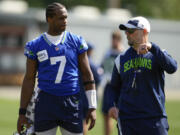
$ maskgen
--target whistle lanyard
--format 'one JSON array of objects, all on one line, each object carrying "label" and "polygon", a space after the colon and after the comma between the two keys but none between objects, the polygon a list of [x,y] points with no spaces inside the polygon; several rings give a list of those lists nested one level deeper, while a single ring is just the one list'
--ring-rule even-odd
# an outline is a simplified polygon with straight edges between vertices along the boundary
[{"label": "whistle lanyard", "polygon": [[[133,73],[134,73],[131,87],[134,88],[136,88],[136,79],[137,73],[140,73],[141,71],[142,70],[137,68],[139,67],[135,67]],[[139,57],[134,58],[137,59]],[[141,58],[141,55],[140,56]]]},{"label": "whistle lanyard", "polygon": [[134,72],[132,84],[132,86],[131,84],[132,88],[136,88],[136,79],[137,69],[135,69]]}]

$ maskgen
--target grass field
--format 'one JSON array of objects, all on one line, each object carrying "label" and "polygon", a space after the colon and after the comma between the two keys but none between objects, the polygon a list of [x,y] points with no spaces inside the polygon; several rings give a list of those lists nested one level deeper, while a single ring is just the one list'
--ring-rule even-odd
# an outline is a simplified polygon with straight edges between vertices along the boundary
[{"label": "grass field", "polygon": [[[0,135],[12,135],[13,131],[17,130],[16,129],[16,124],[18,111],[19,101],[17,100],[9,100],[1,98],[0,99]],[[169,125],[170,125],[169,135],[179,135],[180,133],[180,101],[173,100],[171,101],[167,101],[166,105],[166,109],[167,109]],[[98,112],[97,120],[95,128],[88,133],[88,135],[103,135],[103,124],[102,117],[99,109]],[[117,135],[117,132],[115,127],[114,125],[113,135]],[[59,131],[58,130],[58,135],[60,135]]]}]

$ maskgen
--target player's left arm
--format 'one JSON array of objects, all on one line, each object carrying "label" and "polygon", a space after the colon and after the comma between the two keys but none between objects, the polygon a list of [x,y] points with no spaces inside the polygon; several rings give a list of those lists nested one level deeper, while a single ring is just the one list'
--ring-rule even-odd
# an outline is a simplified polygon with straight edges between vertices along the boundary
[{"label": "player's left arm", "polygon": [[93,75],[91,70],[90,67],[87,54],[86,52],[79,54],[78,58],[79,62],[79,67],[82,74],[82,78],[84,85],[84,87],[88,101],[89,107],[88,116],[87,114],[86,122],[88,123],[89,119],[91,123],[90,122],[89,130],[93,128],[95,124],[96,118],[96,110],[97,106],[96,95],[95,83]]}]

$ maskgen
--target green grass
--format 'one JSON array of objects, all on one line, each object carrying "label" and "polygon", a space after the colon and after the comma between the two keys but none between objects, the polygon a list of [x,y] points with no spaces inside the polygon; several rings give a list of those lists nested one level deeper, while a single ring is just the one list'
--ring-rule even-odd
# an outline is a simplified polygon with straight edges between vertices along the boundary
[{"label": "green grass", "polygon": [[18,111],[18,101],[14,100],[8,100],[0,99],[0,135],[12,135],[13,132],[16,128],[17,117]]},{"label": "green grass", "polygon": [[166,108],[168,117],[169,127],[170,125],[169,135],[179,135],[180,133],[180,101],[169,101],[166,103]]},{"label": "green grass", "polygon": [[[12,135],[12,134],[16,129],[16,124],[17,120],[18,112],[19,101],[15,100],[0,99],[0,135]],[[166,104],[166,106],[168,117],[169,124],[170,126],[169,135],[179,135],[180,131],[180,101],[168,101]],[[88,131],[88,135],[103,135],[103,125],[102,116],[100,112],[100,110],[98,110],[97,113],[97,119],[95,127],[89,133]],[[117,131],[115,126],[114,125],[113,135],[117,135]],[[60,135],[59,131],[58,130],[58,135]]]}]

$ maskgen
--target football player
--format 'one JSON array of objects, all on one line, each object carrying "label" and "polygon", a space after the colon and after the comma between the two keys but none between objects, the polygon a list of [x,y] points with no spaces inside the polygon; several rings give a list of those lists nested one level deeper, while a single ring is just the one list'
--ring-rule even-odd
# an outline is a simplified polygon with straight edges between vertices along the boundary
[{"label": "football player", "polygon": [[[36,135],[55,135],[58,126],[60,126],[61,132],[64,135],[82,135],[82,103],[80,97],[79,74],[79,70],[82,74],[82,78],[88,101],[89,107],[87,118],[86,119],[88,123],[90,120],[89,130],[93,128],[95,124],[96,116],[96,109],[97,105],[96,100],[96,92],[95,88],[94,79],[90,68],[86,51],[87,51],[88,47],[84,39],[83,38],[65,30],[67,23],[67,18],[68,14],[65,6],[59,3],[51,3],[46,9],[46,18],[48,25],[48,31],[42,34],[35,39],[27,43],[25,47],[25,56],[27,56],[26,71],[22,87],[20,105],[18,121],[17,127],[18,133],[20,133],[24,124],[29,124],[26,117],[28,104],[35,103],[34,116],[34,128]],[[31,99],[35,84],[36,73],[38,80],[38,84],[35,93],[37,92],[37,96],[33,102],[31,102]]]}]

